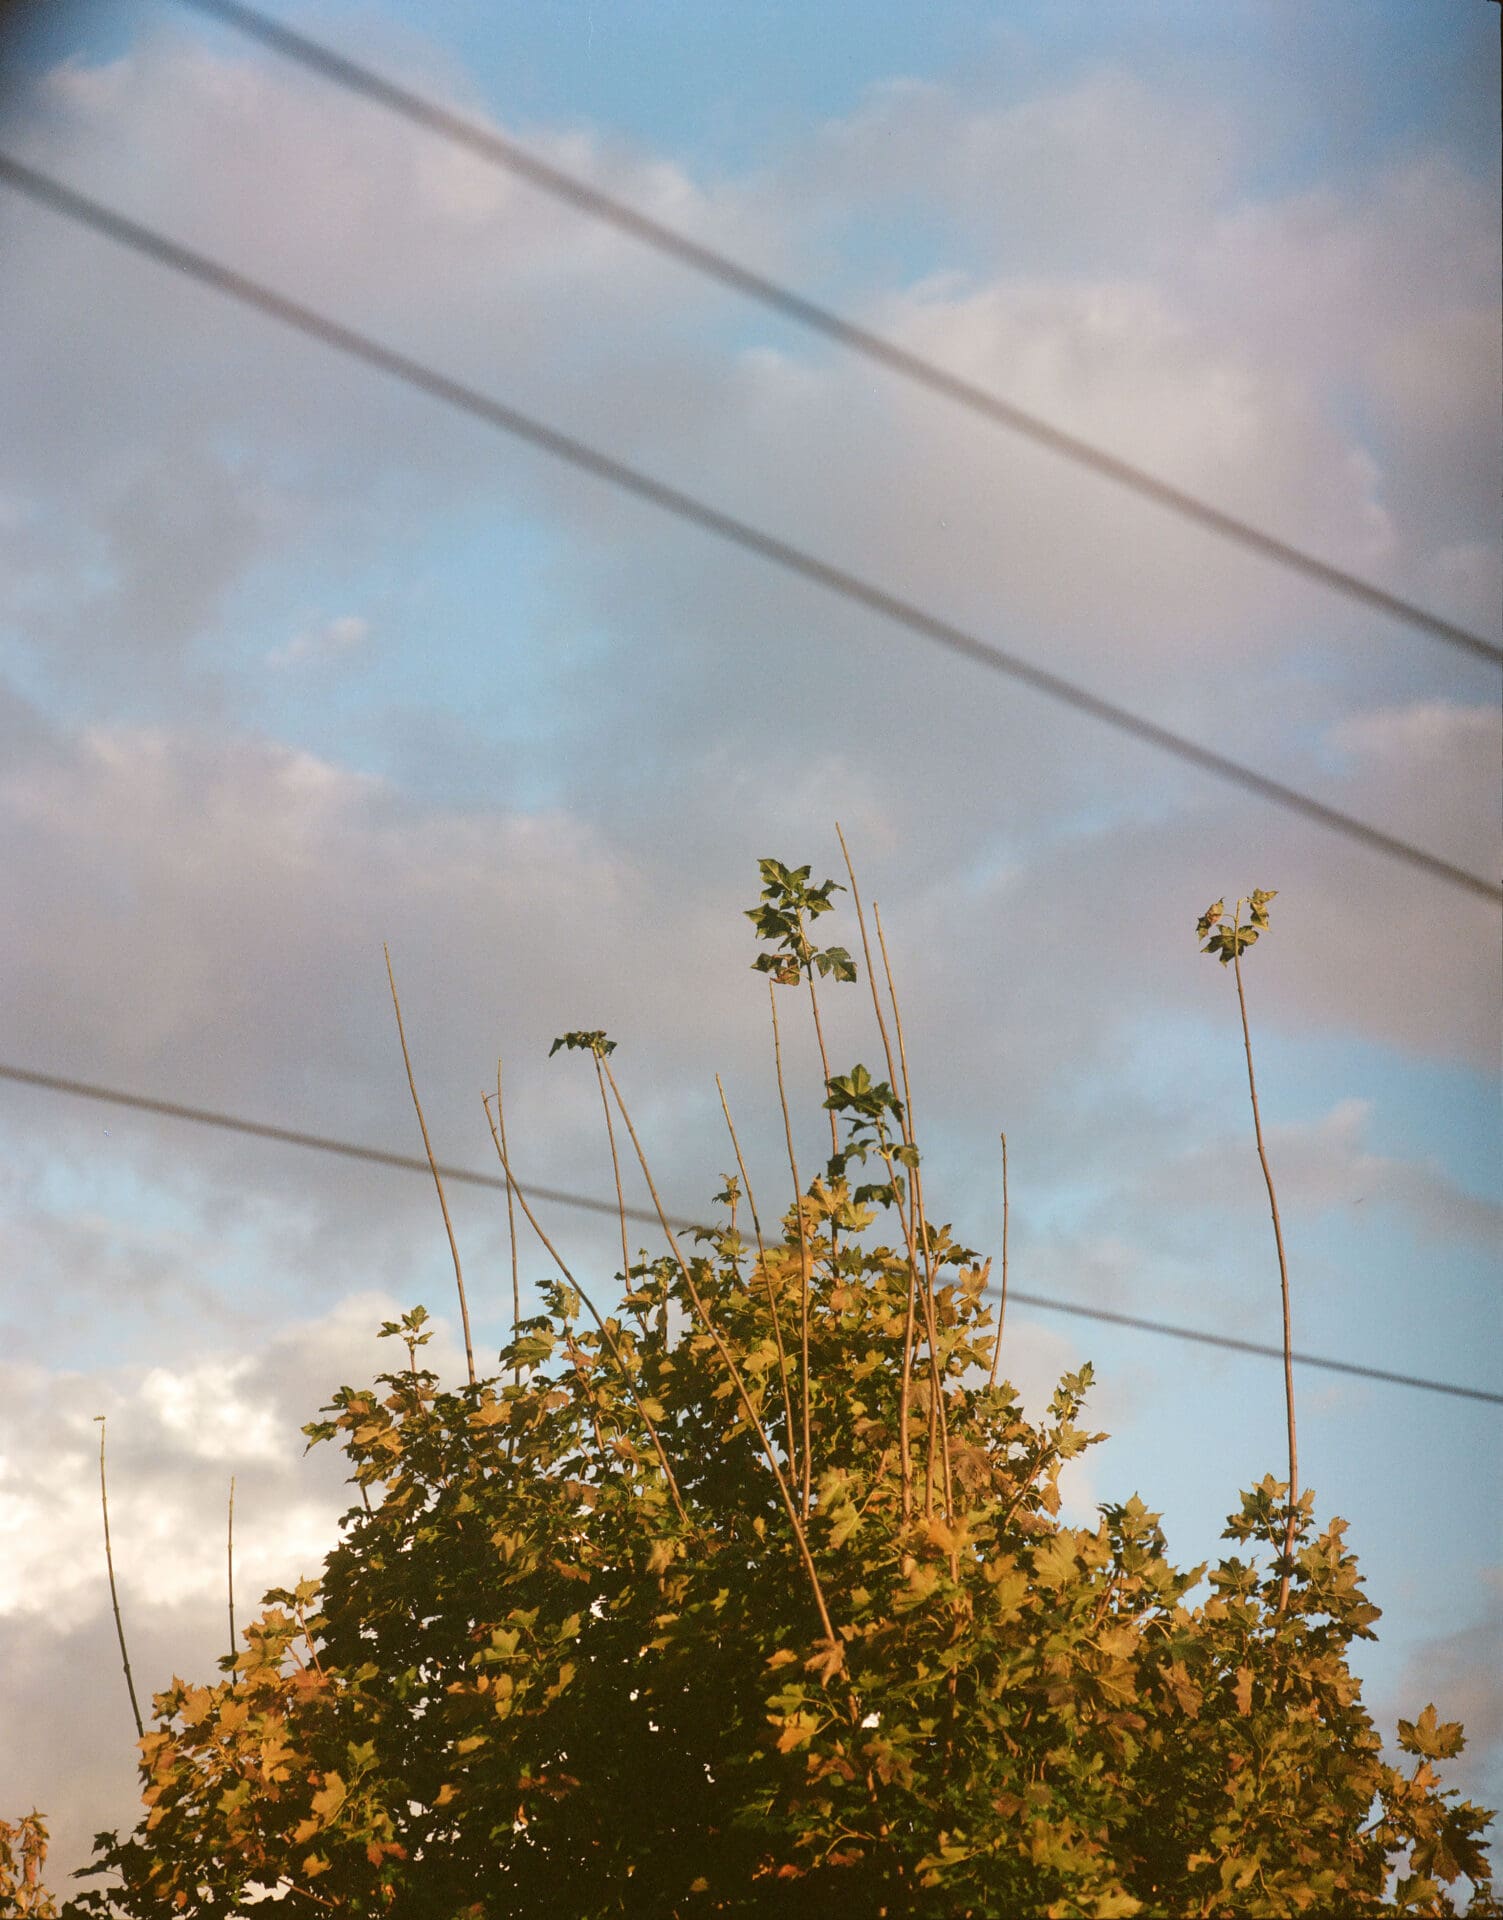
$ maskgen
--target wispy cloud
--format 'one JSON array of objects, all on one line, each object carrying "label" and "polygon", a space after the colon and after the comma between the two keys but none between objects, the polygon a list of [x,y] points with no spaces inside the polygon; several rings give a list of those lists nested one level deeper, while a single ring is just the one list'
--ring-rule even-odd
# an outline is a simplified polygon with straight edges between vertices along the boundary
[{"label": "wispy cloud", "polygon": [[363,648],[370,634],[369,622],[359,615],[341,615],[316,628],[302,630],[283,645],[268,652],[265,660],[274,669],[285,669],[309,663],[341,660]]}]

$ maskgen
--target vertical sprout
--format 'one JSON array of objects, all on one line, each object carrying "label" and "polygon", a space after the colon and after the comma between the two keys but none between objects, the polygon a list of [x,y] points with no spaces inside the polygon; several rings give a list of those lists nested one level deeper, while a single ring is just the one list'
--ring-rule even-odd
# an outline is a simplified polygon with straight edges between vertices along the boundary
[{"label": "vertical sprout", "polygon": [[108,1578],[114,1619],[131,1708],[139,1739],[145,1734],[137,1700],[124,1632],[113,1565],[108,1508],[105,1457],[106,1416],[94,1416],[101,1428],[99,1467],[104,1540]]},{"label": "vertical sprout", "polygon": [[744,1159],[721,1080],[717,1074],[716,1084],[752,1218],[758,1253],[758,1265],[766,1283],[770,1319],[778,1356],[780,1382],[785,1416],[786,1450],[788,1455],[790,1475],[797,1477],[794,1422],[786,1354],[777,1302],[767,1261],[759,1215]]},{"label": "vertical sprout", "polygon": [[[1283,1561],[1277,1612],[1284,1613],[1287,1603],[1298,1509],[1298,1467],[1292,1355],[1292,1331],[1288,1271],[1276,1193],[1263,1138],[1240,959],[1242,951],[1252,946],[1269,926],[1267,906],[1277,892],[1259,889],[1237,902],[1229,923],[1224,918],[1224,901],[1214,902],[1197,924],[1197,935],[1204,943],[1201,950],[1232,966],[1237,988],[1256,1144],[1270,1206],[1281,1283],[1288,1465],[1288,1504]],[[1240,921],[1244,903],[1250,908],[1247,925]]]},{"label": "vertical sprout", "polygon": [[[520,1293],[518,1251],[515,1218],[515,1202],[509,1174],[506,1178],[507,1210],[513,1305],[512,1333],[515,1340],[520,1326]],[[502,1062],[498,1056],[496,1076],[496,1114],[501,1143],[504,1150],[506,1140],[502,1091]],[[520,1385],[521,1367],[514,1369],[514,1382]]]},{"label": "vertical sprout", "polygon": [[[899,1198],[898,1213],[909,1243],[909,1279],[902,1370],[899,1389],[899,1434],[902,1510],[905,1523],[911,1519],[913,1494],[910,1428],[913,1350],[915,1342],[918,1271],[908,1217]],[[873,1005],[886,1060],[889,1086],[896,1087],[898,1075],[875,973],[862,903],[849,849],[838,821],[835,826],[847,869],[859,927]],[[905,1076],[905,1102],[902,1121],[904,1145],[912,1145],[908,1130]],[[897,1184],[890,1158],[886,1163],[896,1199]]]},{"label": "vertical sprout", "polygon": [[[230,1658],[232,1663],[236,1656],[236,1634],[234,1588],[234,1506],[236,1479],[231,1475],[229,1487],[227,1527],[227,1573]],[[233,1663],[230,1672],[230,1686],[234,1687],[236,1680]]]},{"label": "vertical sprout", "polygon": [[1000,1135],[1002,1158],[1002,1277],[997,1329],[989,1380],[989,1386],[995,1386],[1000,1358],[1008,1290],[1008,1249],[1009,1215],[1007,1137],[1004,1130]]},{"label": "vertical sprout", "polygon": [[[809,938],[806,924],[831,909],[830,895],[839,885],[831,879],[811,886],[809,866],[790,868],[772,858],[758,861],[763,884],[761,904],[746,911],[759,939],[769,944],[770,950],[759,955],[752,968],[769,975],[769,986],[807,983],[826,1096],[830,1092],[831,1078],[815,982],[816,973],[842,981],[854,981],[857,972],[848,952],[839,946],[816,951]],[[808,1242],[802,1208],[803,1191],[794,1153],[783,1076],[775,998],[772,1003],[775,1056],[791,1170],[793,1174],[802,1272],[801,1317],[803,1460],[801,1498],[805,1519],[811,1507],[811,1486],[809,1330],[811,1275]],[[829,1225],[829,1252],[831,1279],[839,1278],[839,1230],[832,1213]],[[840,1156],[838,1126],[833,1109],[829,1112],[832,1158]]]},{"label": "vertical sprout", "polygon": [[442,1178],[433,1151],[417,1090],[404,1030],[399,1000],[388,948],[384,947],[389,982],[410,1091],[418,1119],[427,1157],[437,1190],[454,1266],[461,1314],[469,1384],[474,1387],[476,1380],[469,1316],[459,1253],[445,1194]]},{"label": "vertical sprout", "polygon": [[622,1283],[630,1288],[631,1268],[622,1182],[608,1095],[606,1089],[599,1056],[595,1058],[597,1078],[605,1119],[612,1163],[617,1202],[622,1256]]},{"label": "vertical sprout", "polygon": [[[806,1528],[796,1503],[764,1425],[757,1412],[741,1372],[712,1319],[667,1218],[641,1143],[605,1055],[610,1043],[596,1051],[629,1134],[663,1230],[698,1317],[724,1365],[750,1430],[755,1434],[772,1473],[792,1527],[798,1552],[806,1570],[831,1656],[841,1653],[822,1586],[810,1549]],[[804,1464],[806,1485],[808,1478],[807,1455]]]},{"label": "vertical sprout", "polygon": [[489,1095],[483,1101],[495,1147],[508,1181],[526,1218],[561,1274],[591,1315],[606,1347],[615,1363],[636,1411],[642,1420],[665,1480],[672,1503],[681,1523],[689,1524],[679,1488],[657,1427],[645,1409],[631,1370],[619,1343],[587,1293],[564,1262],[533,1212],[511,1168],[507,1152],[489,1108]]},{"label": "vertical sprout", "polygon": [[[916,1158],[912,1170],[912,1212],[916,1222],[924,1263],[924,1283],[920,1290],[924,1311],[929,1352],[932,1400],[929,1421],[930,1462],[928,1483],[932,1485],[933,1455],[938,1449],[947,1520],[953,1520],[954,1509],[949,1452],[948,1416],[938,1355],[938,1334],[934,1308],[934,1268],[929,1244],[920,1163]],[[878,905],[874,899],[873,912],[892,1007],[903,1081],[906,1140],[910,1147],[916,1146],[903,1025]]]},{"label": "vertical sprout", "polygon": [[810,1321],[811,1267],[802,1205],[803,1193],[794,1147],[782,1068],[781,1048],[774,985],[769,980],[769,998],[773,1030],[776,1076],[785,1129],[786,1146],[794,1189],[794,1207],[798,1233],[801,1267],[800,1318],[801,1357],[802,1467],[801,1498],[804,1517],[808,1517],[811,1504],[812,1465],[811,1430]]}]

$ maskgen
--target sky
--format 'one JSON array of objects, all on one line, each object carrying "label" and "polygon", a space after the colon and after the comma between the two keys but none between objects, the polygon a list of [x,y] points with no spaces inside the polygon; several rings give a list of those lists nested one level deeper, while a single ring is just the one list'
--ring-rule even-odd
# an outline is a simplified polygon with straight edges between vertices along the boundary
[{"label": "sky", "polygon": [[[606,1027],[671,1209],[702,1210],[727,1164],[713,1077],[723,1074],[760,1190],[777,1191],[780,1117],[749,923],[762,855],[840,876],[837,818],[889,932],[935,1213],[978,1247],[1000,1242],[999,1129],[1009,1136],[1011,1284],[1031,1293],[1276,1344],[1279,1287],[1231,977],[1195,948],[1208,901],[1276,887],[1271,931],[1245,966],[1264,1126],[1287,1239],[1298,1349],[1500,1392],[1499,916],[1495,904],[1293,816],[924,643],[0,190],[0,860],[0,1063],[418,1154],[381,951],[389,943],[435,1151],[453,1165],[494,1166],[480,1101],[503,1055],[514,1163],[537,1184],[603,1195],[611,1178],[592,1079],[547,1046],[564,1029]],[[1494,641],[1501,631],[1498,15],[1489,4],[1165,2],[702,4],[267,3],[269,11],[1011,401]],[[1268,565],[745,303],[168,0],[99,0],[23,19],[7,44],[0,147],[138,220],[1066,678],[1483,876],[1500,871],[1498,669]],[[419,1300],[441,1318],[440,1367],[461,1365],[448,1246],[427,1179],[0,1081],[0,1814],[45,1810],[63,1877],[100,1827],[133,1818],[134,1753],[99,1539],[96,1414],[108,1415],[113,1553],[138,1687],[212,1674],[225,1634],[224,1517],[232,1474],[241,1601],[317,1569],[347,1498],[336,1459],[299,1435],[337,1385],[372,1377],[379,1320]],[[1470,1733],[1454,1782],[1503,1806],[1499,1406],[1300,1368],[1300,1477],[1349,1531],[1383,1622],[1355,1660],[1384,1734],[1432,1700]],[[1067,1512],[1140,1492],[1184,1565],[1212,1557],[1239,1489],[1284,1466],[1282,1373],[1276,1363],[1013,1304],[1004,1364],[1036,1414],[1059,1373],[1091,1359],[1104,1444],[1080,1463]],[[505,1338],[511,1285],[503,1203],[483,1187],[450,1192],[481,1354]],[[560,1206],[550,1220],[566,1256],[610,1285],[612,1222]],[[875,1060],[865,992],[836,988],[825,1009],[834,1061]],[[793,1025],[787,1060],[809,1159],[822,1121],[813,1040]],[[821,926],[857,947],[849,910]]]}]

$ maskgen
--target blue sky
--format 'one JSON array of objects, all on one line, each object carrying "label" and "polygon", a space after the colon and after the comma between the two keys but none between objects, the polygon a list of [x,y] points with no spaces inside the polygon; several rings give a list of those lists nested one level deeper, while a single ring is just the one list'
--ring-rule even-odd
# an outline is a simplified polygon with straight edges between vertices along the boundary
[{"label": "blue sky", "polygon": [[[776,1111],[745,921],[762,854],[838,871],[837,816],[894,941],[940,1209],[977,1245],[998,1240],[997,1128],[1012,1150],[1016,1286],[1261,1340],[1277,1339],[1277,1274],[1250,1127],[1233,983],[1194,949],[1193,921],[1214,895],[1277,886],[1273,931],[1247,966],[1264,1114],[1291,1254],[1298,1347],[1498,1390],[1498,914],[977,672],[4,196],[0,376],[0,844],[11,880],[0,1060],[410,1151],[415,1139],[379,955],[390,940],[439,1152],[486,1167],[479,1097],[501,1049],[533,1179],[599,1193],[610,1178],[591,1090],[545,1060],[553,1033],[602,1024],[618,1035],[672,1204],[690,1212],[720,1183],[713,1073],[725,1072],[755,1163],[776,1179]],[[279,16],[496,123],[553,159],[1047,417],[1480,632],[1500,631],[1497,19],[1487,5],[696,6],[291,5]],[[1483,874],[1499,868],[1497,672],[1275,572],[800,335],[168,4],[51,8],[22,51],[2,133],[6,149],[420,357],[1064,674]],[[288,1442],[334,1383],[369,1371],[374,1321],[416,1298],[446,1313],[452,1282],[431,1192],[418,1181],[11,1086],[0,1092],[0,1567],[3,1808],[47,1805],[65,1862],[129,1805],[132,1777],[95,1557],[91,1415],[108,1409],[120,1460],[116,1551],[143,1674],[206,1669],[218,1648],[217,1518],[229,1472],[241,1475],[249,1587],[314,1565],[339,1507],[337,1473]],[[1494,1678],[1503,1557],[1492,1472],[1499,1409],[1310,1371],[1299,1376],[1302,1460],[1323,1512],[1347,1515],[1385,1626],[1363,1667],[1382,1723],[1435,1699],[1474,1733],[1457,1779],[1493,1805],[1503,1796],[1503,1705]],[[1013,1310],[1013,1368],[1029,1397],[1090,1356],[1109,1444],[1088,1459],[1076,1506],[1141,1490],[1187,1564],[1208,1556],[1238,1488],[1280,1465],[1283,1411],[1278,1367],[1085,1321]],[[503,1337],[507,1250],[493,1195],[466,1188],[454,1198],[482,1341]],[[837,1058],[873,1054],[858,996],[828,1012]],[[563,1213],[570,1249],[610,1270],[610,1224]],[[792,1033],[790,1063],[812,1097],[808,1036]]]}]

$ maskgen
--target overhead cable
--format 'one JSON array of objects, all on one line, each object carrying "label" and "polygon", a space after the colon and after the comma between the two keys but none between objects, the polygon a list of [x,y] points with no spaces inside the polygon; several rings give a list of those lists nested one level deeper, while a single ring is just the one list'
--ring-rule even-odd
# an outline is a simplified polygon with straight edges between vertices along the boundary
[{"label": "overhead cable", "polygon": [[[194,1107],[0,1063],[0,1079],[77,1097],[427,1175],[432,1174],[428,1160],[307,1132],[237,1118],[217,1110]],[[1045,1311],[1061,1313],[1180,1340],[1282,1361],[1282,1348],[1010,1288],[1009,1300]],[[1465,1399],[1503,1405],[1503,1394],[1336,1359],[1294,1353],[1294,1364]],[[618,1218],[616,1202],[528,1183],[527,1193],[540,1200]],[[445,1179],[505,1191],[504,1177],[443,1165],[438,1170]],[[657,1212],[626,1206],[626,1217],[655,1226],[660,1224]],[[667,1223],[677,1229],[695,1232],[699,1224],[670,1214]]]},{"label": "overhead cable", "polygon": [[1316,822],[1366,847],[1491,901],[1500,900],[1499,884],[1385,832],[1017,656],[853,574],[671,486],[193,250],[1,152],[0,179],[34,201],[464,413],[920,636],[1288,811]]},{"label": "overhead cable", "polygon": [[238,0],[180,0],[180,4],[230,27],[307,70],[509,171],[529,184],[777,314],[844,347],[1074,464],[1339,595],[1485,660],[1503,664],[1503,646],[1302,549],[1025,410],[601,191],[485,125],[415,93]]}]

